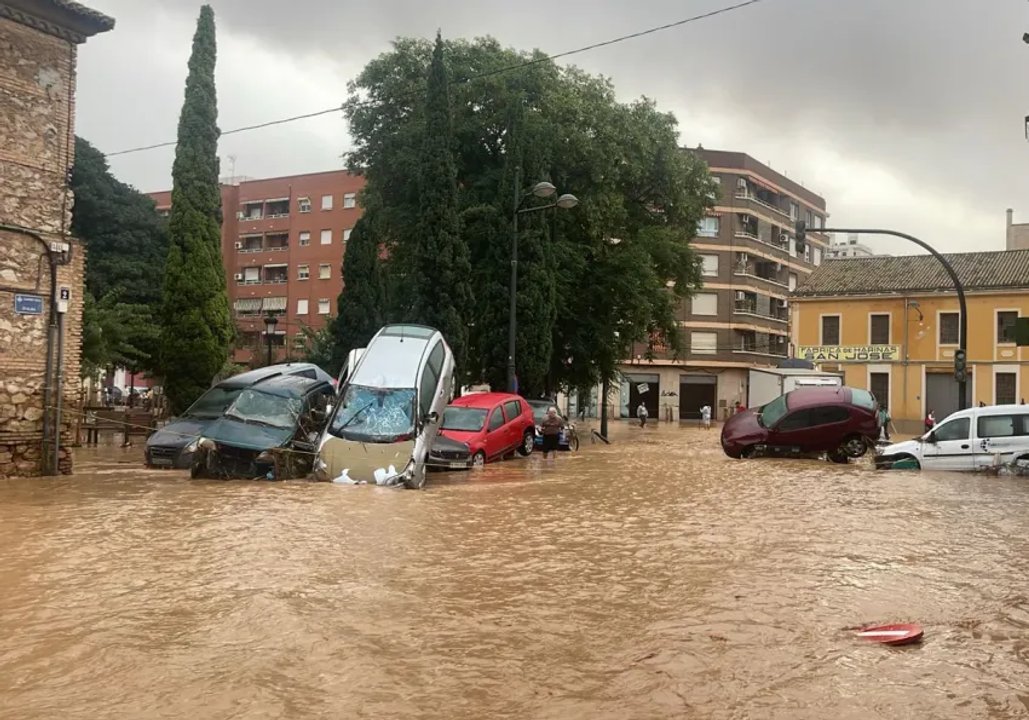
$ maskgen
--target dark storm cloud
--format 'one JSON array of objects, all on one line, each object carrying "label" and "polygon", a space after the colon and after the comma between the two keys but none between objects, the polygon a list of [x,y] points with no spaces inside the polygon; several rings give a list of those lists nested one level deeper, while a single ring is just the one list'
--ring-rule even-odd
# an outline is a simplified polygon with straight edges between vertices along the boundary
[{"label": "dark storm cloud", "polygon": [[[570,58],[566,61],[610,77],[625,100],[645,93],[680,117],[683,142],[745,150],[827,196],[834,221],[880,225],[888,222],[935,240],[943,248],[999,246],[1006,205],[1029,214],[1022,117],[1029,113],[1029,92],[1020,91],[1029,68],[1029,49],[1019,38],[1029,26],[1029,6],[1019,0],[765,0],[754,7]],[[396,0],[330,2],[263,0],[214,0],[219,30],[219,95],[223,128],[332,106],[345,95],[346,82],[398,35],[432,36],[439,27],[448,38],[492,35],[510,46],[558,52],[731,4],[732,0],[671,1],[463,2]],[[173,138],[196,3],[144,3],[121,0],[94,0],[92,4],[118,18],[117,30],[83,48],[78,127],[107,150]],[[347,141],[343,121],[331,117],[224,139],[222,153],[235,152],[248,175],[267,175],[335,167]],[[147,189],[166,184],[171,152],[159,152],[112,161],[117,172]],[[273,76],[262,86],[258,73]]]}]

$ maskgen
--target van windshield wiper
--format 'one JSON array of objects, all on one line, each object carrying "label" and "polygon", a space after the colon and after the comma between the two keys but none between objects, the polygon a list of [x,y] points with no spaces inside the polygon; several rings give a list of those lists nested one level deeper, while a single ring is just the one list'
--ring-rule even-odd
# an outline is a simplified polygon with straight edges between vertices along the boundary
[{"label": "van windshield wiper", "polygon": [[375,403],[374,399],[373,401],[369,403],[357,411],[342,425],[335,432],[341,432],[345,429],[351,424],[362,414],[368,409],[372,407]]}]

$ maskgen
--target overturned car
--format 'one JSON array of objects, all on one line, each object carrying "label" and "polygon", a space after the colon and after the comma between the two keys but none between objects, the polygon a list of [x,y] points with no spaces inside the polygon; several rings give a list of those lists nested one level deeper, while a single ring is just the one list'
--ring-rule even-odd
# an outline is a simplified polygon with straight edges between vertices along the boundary
[{"label": "overturned car", "polygon": [[335,397],[335,391],[330,381],[296,376],[278,376],[244,389],[218,420],[212,423],[195,443],[191,473],[192,478],[254,478],[274,480],[304,477],[310,474],[314,461],[318,438],[327,420],[329,408]]}]

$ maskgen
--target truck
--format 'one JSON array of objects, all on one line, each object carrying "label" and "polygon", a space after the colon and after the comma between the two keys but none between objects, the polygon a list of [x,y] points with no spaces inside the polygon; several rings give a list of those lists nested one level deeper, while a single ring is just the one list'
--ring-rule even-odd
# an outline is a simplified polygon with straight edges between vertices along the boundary
[{"label": "truck", "polygon": [[803,387],[842,387],[844,383],[843,374],[798,368],[752,368],[749,372],[747,399],[747,408],[759,407],[795,389]]}]

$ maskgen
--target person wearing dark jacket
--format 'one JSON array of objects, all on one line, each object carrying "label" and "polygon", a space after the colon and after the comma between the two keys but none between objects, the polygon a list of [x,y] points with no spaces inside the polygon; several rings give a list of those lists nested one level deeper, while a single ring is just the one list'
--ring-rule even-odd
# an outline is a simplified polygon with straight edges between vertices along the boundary
[{"label": "person wearing dark jacket", "polygon": [[564,421],[557,413],[556,408],[550,407],[547,412],[541,423],[541,429],[543,442],[542,447],[545,459],[550,457],[550,454],[558,449],[560,435],[565,425]]}]

